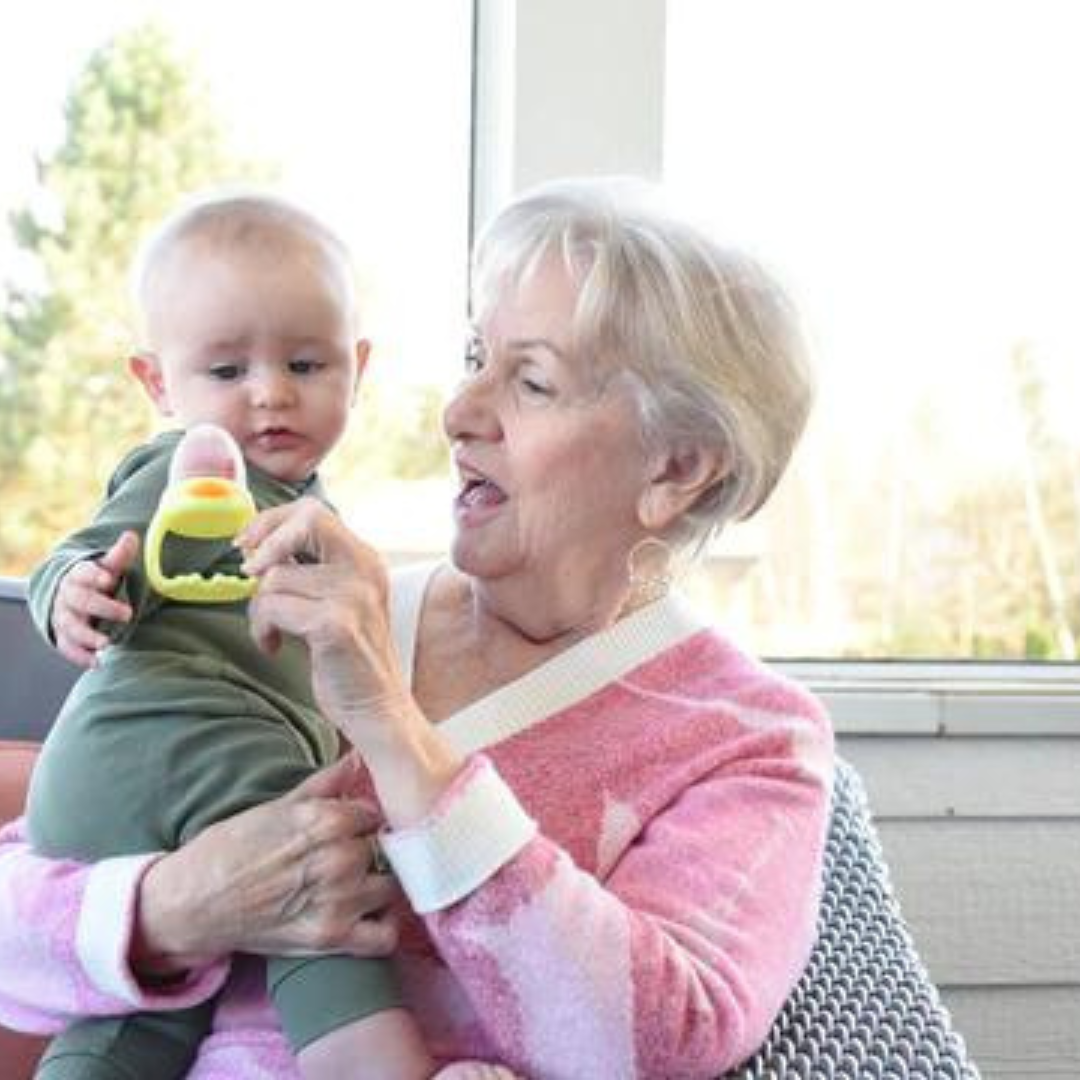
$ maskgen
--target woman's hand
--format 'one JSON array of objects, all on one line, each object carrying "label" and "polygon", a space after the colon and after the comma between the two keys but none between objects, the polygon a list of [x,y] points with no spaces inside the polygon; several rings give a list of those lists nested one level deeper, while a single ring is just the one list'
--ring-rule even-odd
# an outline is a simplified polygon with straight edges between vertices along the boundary
[{"label": "woman's hand", "polygon": [[395,712],[408,697],[393,646],[388,614],[388,581],[385,567],[376,552],[357,538],[327,507],[310,498],[260,514],[236,540],[245,553],[244,572],[261,578],[260,587],[250,607],[252,632],[260,647],[270,652],[277,648],[283,633],[304,640],[311,656],[314,693],[322,711],[351,737],[351,722],[359,718],[367,722]]},{"label": "woman's hand", "polygon": [[461,761],[421,714],[404,680],[393,643],[388,610],[389,583],[385,567],[376,552],[353,535],[337,517],[315,500],[306,499],[261,513],[236,540],[245,553],[244,572],[261,577],[260,587],[249,608],[253,635],[262,648],[273,651],[286,633],[305,641],[310,655],[314,696],[323,712],[361,753],[388,821],[394,828],[412,824],[426,815],[461,767]]},{"label": "woman's hand", "polygon": [[371,804],[349,797],[354,790],[357,762],[352,755],[317,774],[287,795],[207,828],[184,847],[162,858],[149,869],[141,885],[132,967],[143,976],[168,976],[234,951],[281,955],[330,952],[369,956],[386,955],[396,947],[398,927],[387,909],[400,892],[393,878],[374,870],[378,816]]}]

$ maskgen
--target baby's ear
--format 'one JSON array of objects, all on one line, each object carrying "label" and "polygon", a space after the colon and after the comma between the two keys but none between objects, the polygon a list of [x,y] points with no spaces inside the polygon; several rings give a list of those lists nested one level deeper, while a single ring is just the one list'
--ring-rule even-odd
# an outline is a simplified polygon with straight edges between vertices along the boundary
[{"label": "baby's ear", "polygon": [[160,362],[154,354],[146,352],[133,354],[129,359],[128,366],[131,373],[142,386],[147,395],[162,416],[171,416],[173,411],[169,401]]},{"label": "baby's ear", "polygon": [[352,403],[354,403],[370,357],[371,349],[371,342],[366,339],[359,339],[355,346],[355,360],[356,366],[353,386]]}]

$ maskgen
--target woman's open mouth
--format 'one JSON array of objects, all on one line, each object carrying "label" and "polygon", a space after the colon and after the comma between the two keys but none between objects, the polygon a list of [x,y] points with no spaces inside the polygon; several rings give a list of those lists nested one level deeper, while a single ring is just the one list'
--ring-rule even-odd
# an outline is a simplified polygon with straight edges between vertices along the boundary
[{"label": "woman's open mouth", "polygon": [[508,498],[505,492],[495,483],[482,475],[472,473],[461,476],[461,487],[454,501],[454,516],[460,526],[480,525],[496,514]]},{"label": "woman's open mouth", "polygon": [[465,480],[456,500],[458,505],[467,508],[485,507],[498,505],[506,501],[507,496],[496,484],[485,478],[473,478]]}]

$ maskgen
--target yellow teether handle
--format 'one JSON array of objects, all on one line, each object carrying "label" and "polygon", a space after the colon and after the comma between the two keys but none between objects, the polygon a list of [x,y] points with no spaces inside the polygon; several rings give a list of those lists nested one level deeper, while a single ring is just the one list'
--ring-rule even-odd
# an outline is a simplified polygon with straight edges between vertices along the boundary
[{"label": "yellow teether handle", "polygon": [[238,534],[257,512],[254,502],[247,489],[231,481],[216,477],[197,477],[184,480],[165,489],[147,532],[144,547],[144,563],[148,579],[154,589],[170,599],[198,603],[231,602],[251,598],[257,587],[257,580],[216,574],[209,578],[194,574],[167,576],[161,567],[161,550],[166,537],[171,533],[196,539],[230,539]]}]

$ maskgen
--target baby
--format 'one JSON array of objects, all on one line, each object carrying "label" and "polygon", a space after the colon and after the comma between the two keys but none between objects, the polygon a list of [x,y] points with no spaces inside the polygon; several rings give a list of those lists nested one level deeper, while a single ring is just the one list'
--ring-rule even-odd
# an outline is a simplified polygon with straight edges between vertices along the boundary
[{"label": "baby", "polygon": [[[30,583],[31,607],[39,627],[64,655],[86,667],[46,742],[32,782],[27,811],[33,844],[44,854],[90,860],[176,847],[213,822],[281,794],[338,756],[337,735],[315,709],[306,657],[300,645],[288,641],[271,659],[249,637],[245,603],[189,604],[171,602],[152,591],[135,556],[166,482],[175,451],[180,472],[236,473],[227,438],[201,427],[182,442],[182,431],[169,432],[130,453],[118,466],[94,520],[61,543],[35,572]],[[145,251],[135,284],[147,347],[131,358],[129,367],[160,413],[184,429],[207,423],[224,430],[240,448],[254,501],[260,510],[307,495],[322,498],[316,470],[344,431],[369,350],[360,333],[348,254],[338,239],[311,215],[275,197],[225,196],[190,206],[166,221]],[[304,1077],[425,1077],[434,1070],[412,1017],[404,1010],[388,961],[333,956],[269,959],[267,983]],[[38,1073],[49,1080],[185,1076],[212,1021],[212,1003],[189,1009],[80,1023],[53,1041]],[[169,537],[163,564],[202,575],[234,572],[240,557],[229,543]]]}]

